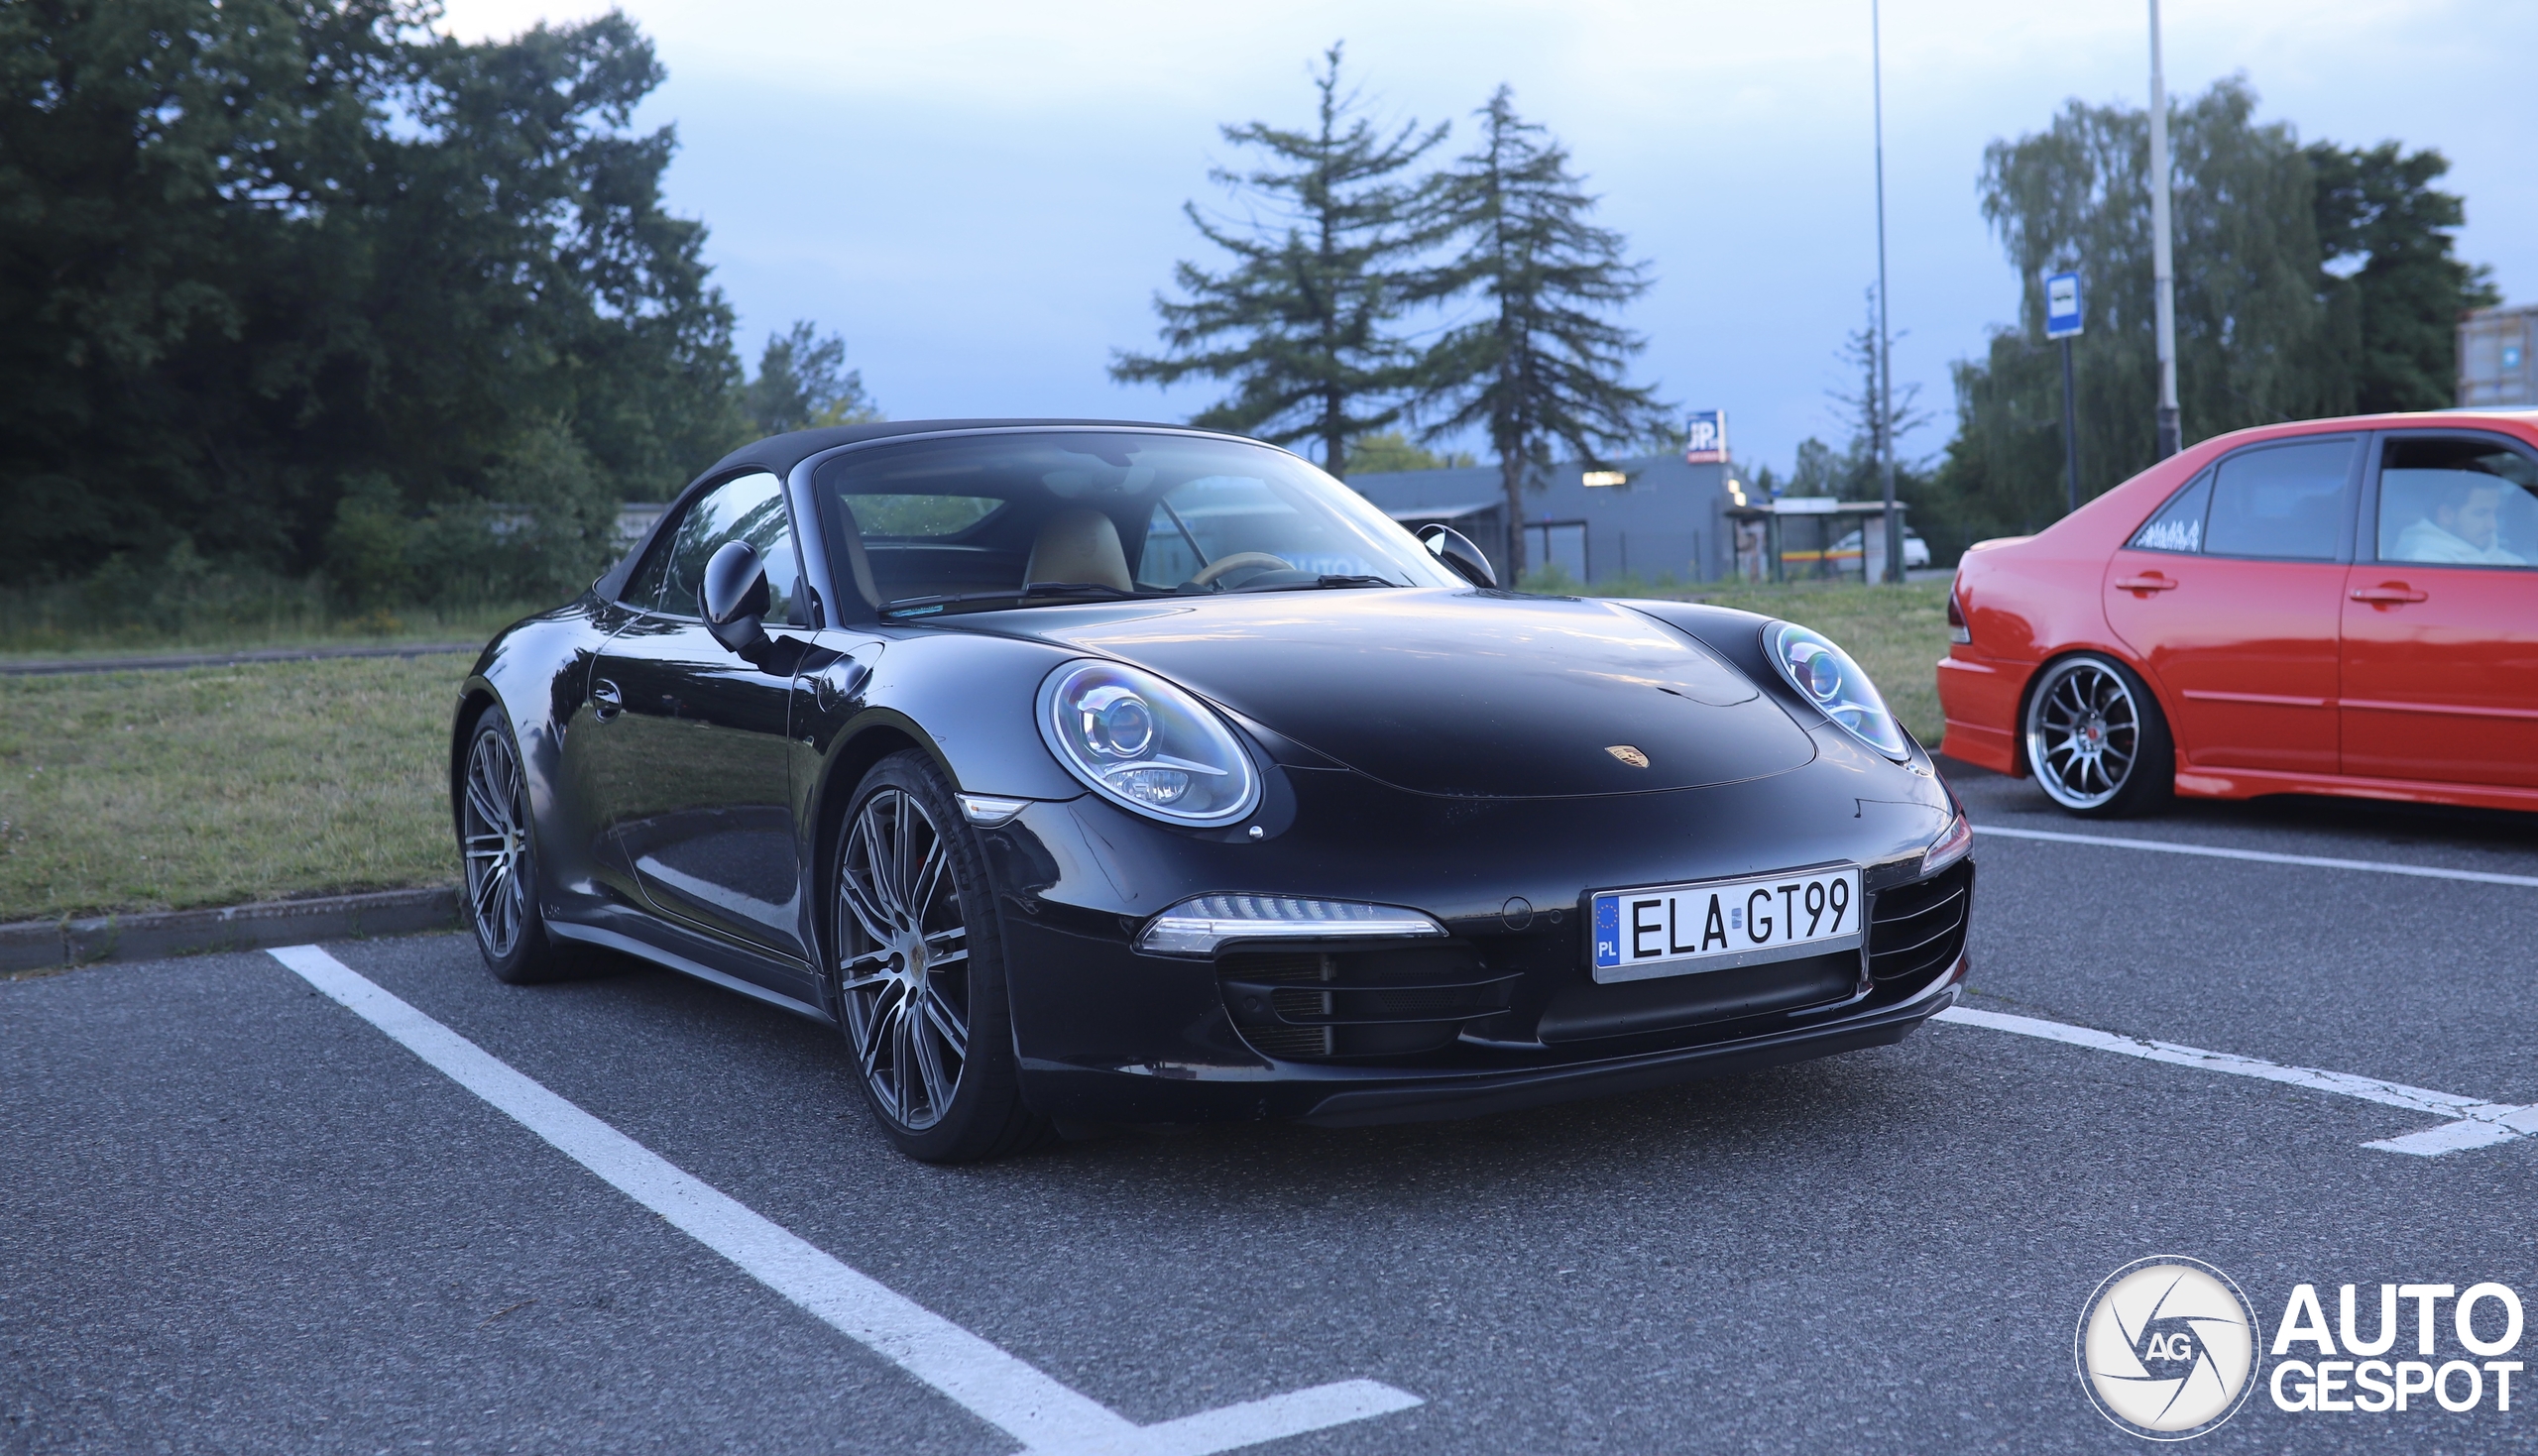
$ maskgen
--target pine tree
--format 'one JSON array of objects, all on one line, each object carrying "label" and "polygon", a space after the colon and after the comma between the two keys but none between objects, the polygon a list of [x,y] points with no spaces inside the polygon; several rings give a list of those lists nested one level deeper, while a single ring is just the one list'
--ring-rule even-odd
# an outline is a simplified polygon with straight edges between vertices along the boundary
[{"label": "pine tree", "polygon": [[1187,301],[1156,297],[1167,353],[1157,357],[1115,352],[1109,371],[1115,380],[1169,386],[1194,375],[1235,384],[1234,393],[1194,416],[1195,424],[1255,435],[1278,444],[1319,441],[1325,466],[1335,474],[1345,469],[1348,440],[1398,421],[1402,397],[1415,382],[1416,354],[1388,328],[1416,300],[1418,273],[1407,264],[1434,242],[1426,224],[1428,188],[1400,176],[1445,136],[1445,126],[1424,131],[1412,121],[1387,135],[1378,131],[1355,93],[1341,90],[1341,45],[1333,44],[1314,79],[1319,98],[1315,126],[1306,132],[1256,122],[1220,128],[1227,143],[1268,154],[1261,166],[1246,171],[1215,167],[1209,176],[1244,197],[1251,209],[1240,224],[1212,220],[1188,202],[1184,213],[1206,240],[1233,256],[1229,269],[1215,274],[1185,260],[1174,277]]},{"label": "pine tree", "polygon": [[1424,290],[1441,296],[1476,292],[1485,304],[1479,316],[1442,334],[1424,357],[1420,410],[1436,417],[1425,433],[1432,440],[1480,427],[1498,455],[1507,505],[1511,580],[1525,573],[1522,493],[1528,470],[1548,465],[1555,441],[1588,461],[1651,435],[1668,409],[1651,390],[1623,383],[1628,361],[1645,348],[1645,339],[1609,319],[1610,311],[1639,297],[1652,285],[1644,265],[1625,261],[1623,236],[1587,220],[1596,203],[1569,169],[1569,154],[1539,125],[1521,121],[1503,84],[1479,112],[1481,136],[1445,178],[1442,213],[1463,250]]}]

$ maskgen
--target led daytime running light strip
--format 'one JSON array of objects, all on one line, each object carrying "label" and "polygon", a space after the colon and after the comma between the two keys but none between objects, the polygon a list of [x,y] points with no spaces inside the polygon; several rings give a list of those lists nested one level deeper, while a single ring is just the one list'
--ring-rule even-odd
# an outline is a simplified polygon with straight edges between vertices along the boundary
[{"label": "led daytime running light strip", "polygon": [[1446,933],[1433,918],[1415,910],[1359,903],[1246,894],[1218,894],[1192,898],[1159,915],[1138,939],[1137,949],[1151,954],[1208,955],[1223,941],[1249,939],[1439,938]]}]

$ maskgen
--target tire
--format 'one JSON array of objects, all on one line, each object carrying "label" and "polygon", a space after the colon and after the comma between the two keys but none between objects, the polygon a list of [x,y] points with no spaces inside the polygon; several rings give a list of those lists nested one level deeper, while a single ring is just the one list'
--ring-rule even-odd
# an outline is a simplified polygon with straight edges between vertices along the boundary
[{"label": "tire", "polygon": [[2022,714],[2023,742],[2029,769],[2049,799],[2068,813],[2082,818],[2125,818],[2154,813],[2170,802],[2175,766],[2172,736],[2156,700],[2135,672],[2109,657],[2086,652],[2054,661],[2038,676]]},{"label": "tire", "polygon": [[577,948],[557,944],[550,938],[541,910],[533,828],[527,808],[526,784],[513,727],[502,707],[489,707],[474,724],[455,805],[464,875],[464,912],[489,970],[499,980],[517,985],[549,981],[590,973],[590,957]]},{"label": "tire", "polygon": [[831,907],[830,984],[859,1083],[883,1135],[904,1155],[929,1163],[963,1163],[1010,1155],[1042,1142],[1050,1128],[1021,1098],[999,926],[982,853],[941,771],[922,751],[906,750],[882,759],[860,782],[826,856]]}]

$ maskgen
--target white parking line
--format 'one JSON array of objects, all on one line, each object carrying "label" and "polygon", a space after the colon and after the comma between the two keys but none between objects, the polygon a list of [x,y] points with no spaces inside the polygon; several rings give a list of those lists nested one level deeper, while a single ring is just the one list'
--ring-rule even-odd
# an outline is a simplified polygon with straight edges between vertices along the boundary
[{"label": "white parking line", "polygon": [[1958,1006],[1938,1013],[1933,1020],[1992,1029],[2138,1059],[2262,1079],[2453,1119],[2417,1132],[2363,1145],[2370,1149],[2427,1157],[2538,1135],[2538,1107],[2501,1104],[2351,1074],[2275,1064],[2255,1059],[2042,1020]]},{"label": "white parking line", "polygon": [[2096,845],[2210,857],[2538,888],[2538,876],[2423,866],[2390,862],[2279,853],[2160,840],[2019,829],[1978,824],[1974,826],[1976,834],[2023,840]]},{"label": "white parking line", "polygon": [[1060,1452],[1129,1456],[1206,1456],[1417,1406],[1422,1399],[1372,1380],[1339,1382],[1142,1427],[997,1347],[898,1294],[667,1162],[311,945],[271,950],[276,959],[462,1086],[798,1306],[897,1365],[1023,1444],[1032,1456]]}]

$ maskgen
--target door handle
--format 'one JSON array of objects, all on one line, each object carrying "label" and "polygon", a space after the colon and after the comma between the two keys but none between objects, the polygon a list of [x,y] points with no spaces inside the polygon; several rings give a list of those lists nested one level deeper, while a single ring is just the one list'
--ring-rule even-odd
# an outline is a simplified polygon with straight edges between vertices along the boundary
[{"label": "door handle", "polygon": [[2356,589],[2349,595],[2353,601],[2369,603],[2375,606],[2422,602],[2427,600],[2427,594],[2410,588],[2400,583],[2390,583],[2378,587]]},{"label": "door handle", "polygon": [[597,721],[605,722],[613,719],[622,711],[623,705],[622,695],[617,685],[606,679],[594,680],[590,695]]},{"label": "door handle", "polygon": [[2116,580],[2112,584],[2116,589],[2137,592],[2155,592],[2175,589],[2180,583],[2155,575],[2130,577]]}]

